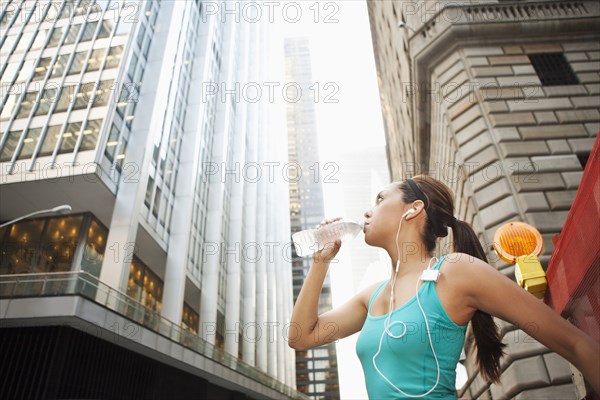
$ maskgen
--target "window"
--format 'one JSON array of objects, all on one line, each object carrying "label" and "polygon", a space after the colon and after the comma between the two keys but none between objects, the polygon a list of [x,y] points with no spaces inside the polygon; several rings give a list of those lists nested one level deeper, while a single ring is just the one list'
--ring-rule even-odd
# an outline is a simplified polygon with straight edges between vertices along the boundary
[{"label": "window", "polygon": [[52,36],[50,36],[50,40],[45,48],[58,46],[58,44],[65,28],[61,26],[62,27],[55,28],[52,32]]},{"label": "window", "polygon": [[39,101],[39,104],[35,114],[35,116],[39,116],[44,115],[48,113],[53,102],[56,101],[57,93],[57,87],[51,87],[45,89]]},{"label": "window", "polygon": [[50,57],[44,57],[46,58],[41,58],[39,63],[34,72],[33,80],[41,79],[44,78],[49,68],[52,58]]},{"label": "window", "polygon": [[101,48],[103,49],[94,49],[91,54],[90,58],[88,62],[87,72],[95,71],[99,70],[105,54],[106,50],[107,49]]},{"label": "window", "polygon": [[39,263],[35,267],[34,272],[59,272],[70,271],[72,266],[73,256],[78,243],[78,238],[83,220],[83,215],[77,216],[53,218],[48,220],[48,225],[42,237],[42,250],[40,253]]},{"label": "window", "polygon": [[75,86],[63,86],[57,102],[57,105],[54,111],[56,113],[64,112],[68,110],[70,102],[71,102],[73,93]]},{"label": "window", "polygon": [[119,172],[121,172],[122,166],[124,161],[126,150],[128,143],[124,136],[121,140],[122,144],[119,150],[119,153],[116,158],[117,158],[116,167]]},{"label": "window", "polygon": [[92,120],[88,121],[86,126],[83,132],[83,137],[81,145],[79,151],[95,150],[96,145],[103,119],[98,119],[96,120]]},{"label": "window", "polygon": [[100,82],[98,86],[98,90],[96,90],[93,106],[96,107],[106,106],[107,105],[111,95],[113,92],[113,84],[114,80],[108,80]]},{"label": "window", "polygon": [[[127,290],[127,295],[131,297],[145,306],[150,309],[160,312],[161,307],[163,283],[161,279],[155,274],[145,265],[141,261],[138,257],[134,255],[130,267],[130,273]],[[131,307],[129,309],[135,311],[135,309]]]},{"label": "window", "polygon": [[63,135],[62,141],[58,153],[61,154],[66,153],[73,152],[78,138],[79,138],[81,126],[82,126],[82,122],[75,122],[73,123],[68,123],[66,129],[65,133]]},{"label": "window", "polygon": [[104,20],[102,23],[97,39],[105,38],[109,37],[112,30],[112,26],[110,22],[110,20]]},{"label": "window", "polygon": [[119,64],[121,59],[123,50],[123,46],[121,45],[122,46],[111,47],[109,50],[105,67],[106,69],[119,67],[118,66]]},{"label": "window", "polygon": [[59,56],[56,62],[52,68],[51,78],[61,77],[62,76],[69,58],[71,54],[64,54]]},{"label": "window", "polygon": [[35,104],[38,93],[39,92],[27,92],[24,99],[22,100],[17,116],[17,118],[26,118],[29,116],[30,112],[32,109],[34,104]]},{"label": "window", "polygon": [[25,137],[23,145],[19,154],[17,158],[18,160],[30,158],[35,150],[38,143],[42,128],[34,128],[28,130]]},{"label": "window", "polygon": [[62,125],[58,125],[54,126],[50,126],[46,132],[45,137],[41,140],[43,140],[43,144],[38,156],[47,156],[52,154],[56,145],[59,136],[62,130]]},{"label": "window", "polygon": [[530,54],[529,58],[543,86],[568,85],[578,84],[579,82],[569,63],[566,59],[563,53],[543,53],[539,54]]},{"label": "window", "polygon": [[80,51],[82,52],[77,52],[71,65],[69,70],[68,75],[79,74],[82,70],[84,66],[85,60],[87,53],[87,51]]},{"label": "window", "polygon": [[68,34],[65,40],[64,44],[71,44],[75,43],[75,41],[78,35],[80,30],[81,30],[82,24],[78,24],[76,25],[72,25],[70,26]]},{"label": "window", "polygon": [[151,177],[149,177],[145,199],[144,203],[149,209],[150,205],[150,201],[151,199],[154,182],[154,179]]},{"label": "window", "polygon": [[92,218],[88,231],[86,243],[83,256],[81,263],[81,270],[87,272],[88,272],[94,276],[99,277],[104,254],[105,253],[106,239],[108,235],[108,229],[94,218]]},{"label": "window", "polygon": [[93,21],[86,24],[84,32],[82,37],[80,41],[83,42],[92,40],[94,36],[95,31],[97,27],[98,23],[97,21]]},{"label": "window", "polygon": [[87,82],[89,83],[82,84],[79,89],[78,93],[76,95],[76,99],[75,104],[73,109],[75,110],[86,109],[92,98],[94,90],[97,85],[93,82]]},{"label": "window", "polygon": [[0,153],[0,162],[10,161],[13,155],[23,130],[16,130],[14,131],[9,131],[7,139]]},{"label": "window", "polygon": [[118,143],[119,132],[119,128],[113,123],[106,146],[104,154],[108,160],[112,163],[114,159],[115,154]]}]

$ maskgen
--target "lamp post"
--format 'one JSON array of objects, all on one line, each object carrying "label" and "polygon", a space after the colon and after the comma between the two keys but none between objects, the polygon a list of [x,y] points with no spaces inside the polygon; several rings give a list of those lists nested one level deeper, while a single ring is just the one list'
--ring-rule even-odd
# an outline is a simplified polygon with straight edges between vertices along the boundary
[{"label": "lamp post", "polygon": [[42,210],[31,213],[12,220],[0,225],[0,229],[6,226],[35,215],[47,213],[54,213],[67,214],[71,213],[72,209],[71,205],[62,205],[50,209]]}]

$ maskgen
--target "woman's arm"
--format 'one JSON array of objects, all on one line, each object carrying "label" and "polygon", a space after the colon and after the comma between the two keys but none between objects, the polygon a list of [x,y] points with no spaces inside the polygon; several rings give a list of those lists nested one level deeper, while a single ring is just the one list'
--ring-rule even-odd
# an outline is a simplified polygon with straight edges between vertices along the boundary
[{"label": "woman's arm", "polygon": [[543,344],[569,361],[579,369],[596,392],[600,394],[600,345],[589,336],[556,313],[542,301],[523,289],[514,282],[490,265],[474,257],[462,255],[459,261],[462,265],[455,270],[460,270],[462,285],[467,293],[471,306],[513,324]]},{"label": "woman's arm", "polygon": [[312,263],[297,299],[291,317],[291,325],[288,331],[288,346],[298,350],[304,350],[323,345],[348,336],[359,331],[364,323],[368,309],[365,304],[365,296],[372,292],[373,288],[369,287],[356,295],[340,307],[318,315],[319,298],[323,284],[330,262],[335,257],[341,245],[339,241],[332,246],[328,246],[314,255]]}]

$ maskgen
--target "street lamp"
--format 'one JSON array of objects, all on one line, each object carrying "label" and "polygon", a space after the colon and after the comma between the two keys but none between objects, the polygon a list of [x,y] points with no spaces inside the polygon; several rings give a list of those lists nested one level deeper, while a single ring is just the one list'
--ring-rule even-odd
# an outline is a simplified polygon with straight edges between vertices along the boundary
[{"label": "street lamp", "polygon": [[54,213],[67,214],[71,213],[72,209],[71,205],[62,205],[50,209],[42,210],[31,213],[12,220],[0,225],[0,229],[6,226],[14,223],[23,219],[29,218],[34,215],[46,213]]}]

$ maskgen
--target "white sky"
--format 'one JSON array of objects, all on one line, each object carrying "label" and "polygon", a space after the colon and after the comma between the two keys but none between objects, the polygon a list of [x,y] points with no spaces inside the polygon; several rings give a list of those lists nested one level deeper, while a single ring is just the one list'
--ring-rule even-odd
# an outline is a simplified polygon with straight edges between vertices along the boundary
[{"label": "white sky", "polygon": [[[273,60],[283,60],[283,38],[288,37],[306,37],[310,39],[314,82],[319,84],[320,98],[316,105],[320,160],[322,165],[327,162],[339,160],[339,151],[375,146],[385,147],[385,143],[375,65],[366,2],[359,0],[339,1],[290,1],[278,2],[270,9],[262,8],[263,18],[267,18],[270,10],[273,21],[271,43]],[[362,368],[355,352],[356,335],[338,342],[338,365],[340,380],[341,399],[367,399]],[[338,306],[354,295],[351,274],[344,271],[342,250],[339,257],[341,262],[330,269],[334,307]],[[323,184],[326,216],[337,216],[343,208],[342,184]],[[456,379],[462,383],[467,377],[459,370]],[[339,102],[324,102],[327,95]],[[332,171],[320,169],[323,174]]]}]

